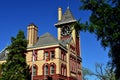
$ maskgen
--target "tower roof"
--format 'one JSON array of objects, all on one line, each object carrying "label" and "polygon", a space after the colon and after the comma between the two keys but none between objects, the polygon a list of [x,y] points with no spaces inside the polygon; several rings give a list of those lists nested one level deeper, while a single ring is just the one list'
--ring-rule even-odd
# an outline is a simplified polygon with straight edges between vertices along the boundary
[{"label": "tower roof", "polygon": [[59,22],[54,25],[57,26],[63,24],[74,22],[76,22],[76,20],[72,14],[72,13],[68,7],[67,9],[63,15],[61,20],[59,21],[57,21]]}]

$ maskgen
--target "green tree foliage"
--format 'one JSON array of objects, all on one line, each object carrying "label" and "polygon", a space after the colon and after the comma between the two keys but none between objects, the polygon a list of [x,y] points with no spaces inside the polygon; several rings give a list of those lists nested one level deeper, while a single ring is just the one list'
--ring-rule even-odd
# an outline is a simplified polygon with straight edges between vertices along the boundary
[{"label": "green tree foliage", "polygon": [[93,72],[92,72],[88,69],[84,67],[82,67],[82,71],[83,77],[82,75],[83,80],[88,80],[87,76],[89,76],[93,75]]},{"label": "green tree foliage", "polygon": [[81,30],[85,29],[83,30],[88,30],[88,31],[93,33],[96,34],[97,38],[97,39],[101,41],[101,45],[105,48],[107,47],[110,48],[109,55],[109,56],[111,59],[111,66],[113,66],[115,70],[116,80],[120,79],[120,0],[81,0],[82,4],[83,3],[81,7],[79,7],[83,10],[90,10],[92,12],[89,21],[90,19],[89,25],[88,23],[84,25],[85,27],[83,28],[83,23],[82,25],[80,24],[74,24],[80,27],[75,29],[77,29]]},{"label": "green tree foliage", "polygon": [[2,73],[3,71],[2,76],[2,80],[30,80],[30,72],[29,67],[26,62],[26,57],[25,53],[27,48],[27,40],[25,39],[24,32],[20,30],[16,37],[17,38],[13,37],[11,39],[11,45],[7,48],[9,52],[8,55],[6,62],[6,64],[5,62],[2,66]]}]

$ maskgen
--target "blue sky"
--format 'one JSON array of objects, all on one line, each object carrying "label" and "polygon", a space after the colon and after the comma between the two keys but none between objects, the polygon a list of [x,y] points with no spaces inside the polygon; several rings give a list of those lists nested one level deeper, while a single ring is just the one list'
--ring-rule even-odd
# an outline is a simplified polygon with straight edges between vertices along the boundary
[{"label": "blue sky", "polygon": [[[57,29],[54,25],[57,21],[57,11],[58,7],[62,7],[64,13],[67,8],[69,2],[69,6],[74,16],[77,20],[81,18],[81,21],[82,23],[89,20],[90,12],[88,11],[80,11],[79,8],[80,4],[81,6],[80,0],[0,0],[0,38],[0,51],[8,44],[10,44],[10,40],[11,36],[16,36],[19,30],[23,30],[25,33],[26,36],[27,34],[27,26],[31,23],[33,23],[37,25],[39,29],[39,36],[47,32],[51,33],[53,36],[57,37]],[[95,70],[95,63],[101,63],[106,64],[107,60],[108,62],[107,52],[101,46],[99,41],[97,41],[96,36],[87,32],[82,32],[80,33],[81,43],[81,49],[82,65],[87,68],[88,68],[93,71]],[[94,80],[92,77],[88,80]]]}]

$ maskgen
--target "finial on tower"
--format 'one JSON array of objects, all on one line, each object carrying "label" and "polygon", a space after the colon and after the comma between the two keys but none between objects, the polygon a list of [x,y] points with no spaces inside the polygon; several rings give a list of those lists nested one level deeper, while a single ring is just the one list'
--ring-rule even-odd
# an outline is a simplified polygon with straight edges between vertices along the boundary
[{"label": "finial on tower", "polygon": [[69,0],[68,3],[67,9],[69,9]]},{"label": "finial on tower", "polygon": [[69,8],[69,4],[67,8],[68,10]]}]

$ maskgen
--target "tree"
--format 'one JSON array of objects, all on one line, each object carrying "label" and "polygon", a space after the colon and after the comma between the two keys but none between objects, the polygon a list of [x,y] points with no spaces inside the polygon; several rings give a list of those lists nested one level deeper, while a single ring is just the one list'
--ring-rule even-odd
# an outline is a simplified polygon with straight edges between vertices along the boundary
[{"label": "tree", "polygon": [[83,77],[82,75],[83,79],[84,80],[88,80],[87,76],[89,76],[93,75],[93,72],[92,72],[88,69],[84,67],[82,67],[82,71]]},{"label": "tree", "polygon": [[83,80],[90,80],[86,77],[89,76],[95,76],[97,80],[115,80],[115,76],[114,69],[113,70],[112,66],[106,65],[106,67],[103,66],[103,64],[97,63],[96,62],[95,68],[95,72],[92,72],[92,71],[88,69],[83,67],[82,69],[83,73],[82,71],[83,75]]},{"label": "tree", "polygon": [[25,39],[24,32],[20,30],[15,39],[13,36],[11,39],[11,44],[12,45],[8,46],[7,50],[9,51],[6,62],[2,65],[2,73],[3,71],[2,76],[2,80],[30,80],[30,72],[29,67],[26,62],[26,57],[25,53],[27,48],[27,40]]},{"label": "tree", "polygon": [[[88,30],[88,31],[93,33],[96,34],[97,38],[97,39],[101,41],[101,45],[105,48],[107,47],[110,48],[109,52],[109,56],[111,59],[111,66],[113,66],[115,70],[115,75],[117,80],[120,79],[120,75],[119,77],[120,71],[120,14],[119,16],[120,12],[120,0],[81,0],[82,4],[83,3],[81,7],[80,8],[80,9],[85,10],[90,10],[92,12],[90,18],[90,22],[86,24],[85,23],[83,28],[83,24],[76,24],[80,22],[78,22],[74,25],[78,26],[75,28],[79,31],[80,30]],[[79,25],[79,29],[78,27]]]},{"label": "tree", "polygon": [[95,73],[92,74],[98,78],[96,79],[103,80],[115,80],[115,76],[114,69],[113,70],[112,66],[107,65],[104,69],[103,64],[98,64],[98,62],[95,66],[96,70],[95,68]]}]

